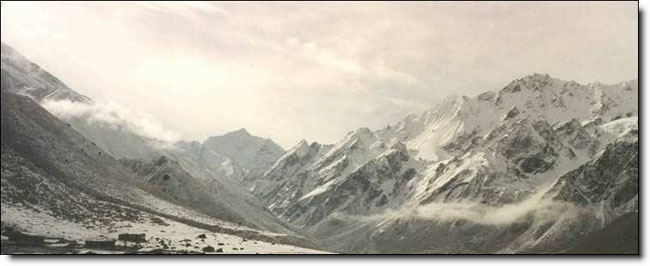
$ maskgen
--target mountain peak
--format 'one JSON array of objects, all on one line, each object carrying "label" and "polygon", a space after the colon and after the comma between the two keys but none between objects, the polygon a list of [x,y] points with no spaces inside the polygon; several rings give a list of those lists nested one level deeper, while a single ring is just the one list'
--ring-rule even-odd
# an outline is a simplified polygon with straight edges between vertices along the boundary
[{"label": "mountain peak", "polygon": [[19,55],[19,53],[12,47],[8,45],[3,42],[1,42],[1,46],[2,56],[10,56]]},{"label": "mountain peak", "polygon": [[240,135],[247,136],[251,136],[249,132],[244,128],[243,127],[235,131],[228,133],[229,134]]},{"label": "mountain peak", "polygon": [[308,142],[304,139],[302,139],[297,145],[297,146],[301,146],[308,145]]},{"label": "mountain peak", "polygon": [[355,133],[357,134],[361,134],[366,135],[372,134],[372,131],[367,127],[360,127],[362,128],[358,128]]},{"label": "mountain peak", "polygon": [[227,139],[231,140],[238,139],[258,139],[263,140],[262,138],[255,136],[251,135],[245,128],[240,128],[240,129],[228,132],[222,135],[215,135],[210,137],[203,143],[208,142],[213,142],[219,140],[223,141]]},{"label": "mountain peak", "polygon": [[240,128],[240,129],[228,132],[222,135],[216,135],[208,138],[208,140],[213,139],[221,139],[226,138],[224,139],[229,139],[238,138],[236,139],[245,138],[259,138],[257,137],[252,135],[244,128]]},{"label": "mountain peak", "polygon": [[526,86],[529,87],[535,88],[544,87],[553,83],[556,79],[552,77],[547,73],[543,74],[537,73],[533,73],[522,78],[518,81],[523,81]]},{"label": "mountain peak", "polygon": [[521,78],[524,80],[549,80],[554,79],[547,73],[533,73]]},{"label": "mountain peak", "polygon": [[507,93],[514,93],[518,92],[522,90],[538,90],[552,84],[557,80],[553,78],[548,74],[533,73],[533,74],[528,75],[518,79],[516,79],[511,82],[505,87],[500,92]]},{"label": "mountain peak", "polygon": [[[2,85],[3,89],[10,89],[12,93],[27,95],[35,101],[40,102],[46,99],[58,101],[61,100],[68,100],[73,102],[88,103],[92,103],[91,99],[71,89],[60,80],[36,64],[30,61],[21,54],[15,49],[2,42],[1,47],[2,73]],[[28,83],[30,86],[23,86]]]}]

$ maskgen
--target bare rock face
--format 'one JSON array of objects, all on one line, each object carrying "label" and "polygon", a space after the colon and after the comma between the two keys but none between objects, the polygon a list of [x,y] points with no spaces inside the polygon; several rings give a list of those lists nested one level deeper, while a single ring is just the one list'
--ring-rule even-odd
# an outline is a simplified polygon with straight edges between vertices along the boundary
[{"label": "bare rock face", "polygon": [[207,168],[211,168],[230,178],[247,186],[250,181],[258,178],[279,159],[285,151],[284,149],[271,140],[258,137],[252,135],[242,128],[242,129],[228,133],[222,136],[216,136],[208,138],[202,145],[199,156],[200,158],[199,164]]},{"label": "bare rock face", "polygon": [[[291,232],[282,226],[282,222],[261,206],[256,206],[249,202],[242,201],[241,195],[231,195],[232,191],[207,186],[188,172],[176,161],[166,156],[162,156],[149,161],[121,159],[121,164],[132,170],[144,188],[154,195],[174,203],[200,212],[210,216],[217,217],[222,220],[250,227],[281,232]],[[255,208],[254,212],[246,212],[251,208]]]},{"label": "bare rock face", "polygon": [[[20,56],[3,44],[2,49],[2,102],[1,106],[2,142],[2,198],[3,222],[13,225],[25,222],[46,222],[59,221],[70,228],[67,233],[87,233],[100,228],[112,228],[119,223],[140,223],[170,226],[164,222],[152,222],[161,217],[197,228],[277,242],[309,243],[263,207],[260,202],[242,188],[221,179],[204,182],[191,174],[170,157],[158,157],[152,161],[125,160],[129,163],[119,162],[110,154],[78,132],[74,126],[57,118],[39,105],[39,100],[61,100],[87,102],[56,79],[46,72]],[[243,228],[237,230],[225,227],[229,221],[234,221],[234,226]],[[281,233],[273,237],[253,229]],[[49,91],[46,96],[41,97],[41,89]],[[25,85],[39,90],[23,89]],[[112,229],[104,234],[118,232]],[[190,169],[195,173],[202,173],[194,169]]]},{"label": "bare rock face", "polygon": [[[330,145],[300,143],[279,159],[258,182],[255,192],[276,215],[312,233],[336,251],[351,252],[473,252],[562,252],[558,248],[568,248],[580,234],[600,229],[613,219],[638,209],[632,201],[639,191],[632,181],[593,183],[590,200],[581,203],[577,193],[557,183],[571,175],[584,176],[575,172],[589,164],[596,164],[604,152],[625,161],[628,154],[610,151],[620,140],[633,141],[638,105],[625,97],[637,98],[638,91],[634,81],[613,85],[591,84],[586,85],[558,80],[546,75],[535,74],[516,80],[498,92],[486,92],[474,98],[452,97],[419,116],[411,115],[398,123],[375,131],[363,129],[351,132],[340,142]],[[473,220],[473,211],[487,216],[516,206],[527,206],[519,217],[498,226],[502,229],[495,230],[483,220]],[[433,214],[417,210],[435,208],[435,213],[446,213],[447,208],[470,208],[450,211],[457,213],[469,212],[451,220],[422,218]],[[548,205],[557,208],[568,208],[565,215],[542,221],[535,213]],[[607,197],[606,219],[594,219],[593,210],[601,202],[598,197]],[[638,168],[609,167],[612,173],[629,176],[628,172],[638,172]],[[373,244],[362,249],[353,246],[369,242]],[[463,247],[468,241],[475,241],[471,248]],[[403,240],[397,245],[388,244],[398,238]],[[501,245],[487,245],[500,238]],[[437,239],[435,244],[420,237]],[[531,201],[539,202],[528,207]]]},{"label": "bare rock face", "polygon": [[622,208],[635,207],[638,203],[639,162],[638,161],[638,141],[628,142],[624,141],[620,141],[608,145],[595,159],[562,176],[555,185],[548,193],[548,195],[553,195],[553,199],[565,201],[573,203],[577,205],[585,205],[604,204],[607,210],[616,211]]},{"label": "bare rock face", "polygon": [[2,82],[8,92],[20,94],[28,96],[39,102],[46,100],[69,100],[75,102],[90,103],[91,99],[78,93],[71,89],[62,82],[60,80],[27,59],[11,47],[2,42],[1,68]]},{"label": "bare rock face", "polygon": [[[271,241],[282,237],[205,225],[197,220],[217,218],[223,222],[286,234],[286,239],[293,239],[294,227],[300,228],[324,248],[339,252],[370,253],[580,253],[581,247],[599,251],[616,249],[603,243],[614,235],[625,234],[627,239],[634,239],[634,233],[622,232],[638,221],[638,81],[607,85],[597,83],[584,85],[537,74],[515,80],[501,90],[487,92],[474,97],[449,97],[421,115],[410,115],[395,124],[376,130],[361,128],[350,132],[334,144],[309,143],[302,141],[286,152],[271,140],[257,137],[243,129],[210,138],[204,142],[182,141],[166,148],[152,148],[148,140],[120,131],[112,131],[78,121],[60,121],[37,103],[62,100],[87,104],[93,103],[3,43],[2,50],[2,194],[3,219],[19,219],[14,215],[5,215],[5,207],[27,206],[29,210],[43,210],[57,219],[83,224],[90,220],[99,225],[109,225],[118,221],[147,221],[162,226],[171,226],[159,217],[239,234],[246,237],[255,236]],[[628,240],[616,244],[621,253],[635,250]],[[202,252],[224,252],[208,245]]]},{"label": "bare rock face", "polygon": [[513,106],[504,116],[502,120],[505,120],[510,119],[516,117],[519,113],[519,111],[516,106]]},{"label": "bare rock face", "polygon": [[560,252],[566,254],[628,254],[630,255],[639,254],[639,216],[638,212],[629,212],[617,218],[602,229],[591,232],[584,236],[579,237],[577,241],[570,247]]}]

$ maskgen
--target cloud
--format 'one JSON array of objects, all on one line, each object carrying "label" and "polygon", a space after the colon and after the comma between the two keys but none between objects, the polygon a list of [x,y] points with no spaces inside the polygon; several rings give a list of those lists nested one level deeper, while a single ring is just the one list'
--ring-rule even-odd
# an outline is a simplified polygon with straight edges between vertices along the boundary
[{"label": "cloud", "polygon": [[422,112],[449,94],[476,95],[487,90],[499,89],[513,79],[536,72],[583,83],[598,81],[613,83],[638,78],[637,6],[634,2],[502,3],[391,2],[277,3],[245,2],[162,2],[132,3],[110,2],[2,2],[2,40],[51,72],[79,92],[101,102],[117,102],[140,112],[151,114],[162,126],[172,129],[184,138],[197,140],[243,127],[255,134],[273,139],[288,148],[304,138],[326,143],[337,142],[349,131],[359,127],[377,128],[394,123],[408,114]]},{"label": "cloud", "polygon": [[179,14],[188,18],[192,18],[196,13],[215,14],[226,16],[228,15],[227,11],[215,5],[208,3],[204,2],[190,1],[161,1],[143,2],[137,1],[132,3],[157,12],[161,12],[174,15],[175,14]]},{"label": "cloud", "polygon": [[537,221],[556,221],[560,216],[576,214],[576,207],[570,204],[564,202],[547,200],[541,201],[526,201],[516,204],[510,204],[498,207],[475,203],[437,203],[431,204],[418,208],[412,213],[412,217],[423,219],[432,219],[445,221],[462,220],[468,220],[478,224],[493,225],[497,226],[510,224],[521,221],[526,218],[532,216]]},{"label": "cloud", "polygon": [[[362,74],[366,70],[357,62],[353,60],[342,58],[336,55],[331,51],[318,46],[318,45],[313,42],[307,42],[299,46],[305,57],[316,62],[325,67],[343,72],[348,73],[354,76],[358,76]],[[295,43],[295,38],[294,41],[290,41],[290,43]]]},{"label": "cloud", "polygon": [[115,103],[103,103],[105,104],[93,103],[89,104],[64,100],[55,101],[53,100],[46,100],[41,103],[44,108],[62,120],[66,120],[81,119],[89,123],[96,123],[116,129],[124,130],[145,138],[149,140],[170,144],[176,141],[180,140],[179,135],[172,131],[166,129],[154,122],[146,115],[134,112],[125,107]]},{"label": "cloud", "polygon": [[506,226],[517,222],[521,222],[532,217],[536,222],[557,221],[560,217],[571,218],[576,217],[580,211],[579,207],[564,201],[558,201],[543,197],[545,190],[531,196],[527,199],[520,202],[498,206],[493,206],[471,201],[447,203],[436,202],[425,205],[409,208],[408,207],[398,210],[390,210],[384,213],[368,217],[355,217],[353,218],[369,221],[377,220],[416,219],[430,220],[447,222],[461,220],[470,221],[477,224],[496,226]]}]

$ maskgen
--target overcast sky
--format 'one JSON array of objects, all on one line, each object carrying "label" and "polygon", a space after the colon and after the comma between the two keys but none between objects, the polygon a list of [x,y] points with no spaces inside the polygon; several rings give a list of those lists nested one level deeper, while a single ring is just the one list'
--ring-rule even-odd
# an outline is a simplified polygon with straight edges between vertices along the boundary
[{"label": "overcast sky", "polygon": [[2,2],[2,40],[61,79],[74,89],[100,102],[114,102],[150,116],[152,120],[188,139],[198,140],[244,127],[254,134],[273,139],[287,149],[302,139],[329,143],[337,141],[350,131],[363,126],[376,128],[394,123],[409,113],[423,111],[441,98],[451,94],[475,95],[481,92],[500,88],[513,79],[536,72],[583,83],[594,82],[613,83],[637,78],[637,2],[560,2],[445,3],[441,2],[281,3],[189,3],[60,3]]}]

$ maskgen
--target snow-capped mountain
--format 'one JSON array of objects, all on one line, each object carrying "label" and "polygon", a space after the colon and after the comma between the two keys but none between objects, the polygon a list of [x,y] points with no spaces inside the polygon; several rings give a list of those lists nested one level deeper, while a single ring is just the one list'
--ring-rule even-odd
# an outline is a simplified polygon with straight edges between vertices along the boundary
[{"label": "snow-capped mountain", "polygon": [[214,174],[232,179],[239,182],[258,177],[284,153],[284,149],[271,140],[251,135],[244,128],[223,135],[210,137],[202,143],[182,141],[175,143],[167,143],[160,139],[138,133],[138,127],[113,110],[98,105],[91,99],[74,91],[58,79],[27,59],[10,46],[2,43],[2,78],[12,92],[29,96],[51,111],[59,111],[53,109],[81,109],[72,115],[64,114],[58,117],[69,123],[84,136],[116,158],[149,160],[167,154],[179,153],[188,158],[194,158],[201,167],[209,168]]},{"label": "snow-capped mountain", "polygon": [[[136,134],[132,129],[133,125],[111,113],[98,115],[113,117],[106,122],[94,119],[98,112],[105,111],[100,108],[91,108],[94,104],[92,100],[75,92],[62,82],[21,55],[8,45],[2,44],[2,60],[3,86],[10,92],[28,96],[45,107],[57,102],[64,102],[77,108],[81,106],[87,107],[88,112],[83,112],[80,116],[65,117],[70,126],[107,154],[118,159],[143,160],[147,161],[154,160],[164,155],[178,159],[180,171],[187,171],[191,173],[191,178],[186,178],[186,187],[208,187],[215,206],[211,207],[213,216],[218,211],[224,220],[239,221],[249,220],[248,225],[259,225],[268,230],[284,230],[282,225],[248,192],[229,179],[240,180],[245,177],[259,174],[279,157],[285,151],[271,140],[252,136],[243,129],[222,136],[210,138],[201,145],[191,142],[162,145],[160,141]],[[193,184],[199,181],[201,185]]]},{"label": "snow-capped mountain", "polygon": [[[144,137],[134,133],[134,126],[125,121],[121,121],[117,114],[110,112],[105,112],[97,114],[98,108],[92,108],[97,105],[93,100],[69,88],[66,84],[23,56],[17,51],[2,42],[2,79],[9,91],[22,95],[28,96],[52,112],[51,106],[62,102],[65,106],[64,110],[70,109],[74,110],[82,109],[86,112],[76,112],[74,116],[59,117],[69,123],[84,136],[92,141],[101,148],[113,156],[119,158],[149,158],[157,155],[156,147],[160,146],[157,140]],[[111,122],[106,122],[106,119],[95,119],[98,115],[108,117]]]},{"label": "snow-capped mountain", "polygon": [[27,59],[10,46],[3,43],[1,45],[1,77],[7,89],[12,92],[29,96],[39,102],[46,100],[67,100],[84,103],[91,103],[91,99],[72,90],[57,78],[52,75]]},{"label": "snow-capped mountain", "polygon": [[442,160],[453,157],[456,148],[444,146],[474,135],[484,135],[501,125],[504,120],[519,116],[518,120],[525,116],[532,121],[544,121],[550,125],[575,119],[581,122],[593,119],[604,121],[610,121],[615,118],[636,116],[638,108],[638,85],[636,80],[613,85],[605,85],[597,83],[583,85],[570,81],[564,81],[552,78],[548,75],[534,74],[512,82],[499,91],[490,91],[473,98],[461,97],[449,97],[433,109],[418,116],[412,115],[401,121],[396,125],[377,132],[383,139],[397,138],[406,143],[409,149],[417,150],[417,156],[434,160]]},{"label": "snow-capped mountain", "polygon": [[258,178],[285,152],[284,149],[271,140],[251,135],[245,128],[240,129],[220,136],[212,136],[202,143],[196,142],[188,142],[182,141],[175,144],[172,148],[167,150],[167,153],[174,154],[188,160],[191,160],[193,164],[217,175],[230,178],[230,179],[246,186],[250,180]]},{"label": "snow-capped mountain", "polygon": [[[276,243],[289,243],[313,247],[314,245],[286,226],[262,206],[256,198],[224,177],[212,177],[209,182],[191,175],[177,163],[166,159],[159,159],[153,162],[139,162],[128,160],[121,163],[94,142],[81,135],[74,126],[60,120],[39,105],[57,95],[56,100],[74,101],[77,94],[55,78],[53,85],[38,77],[52,77],[30,61],[13,64],[13,59],[27,60],[15,54],[5,55],[5,51],[16,53],[3,43],[2,114],[2,203],[3,240],[5,226],[48,237],[62,237],[66,239],[87,240],[91,238],[113,236],[125,231],[141,230],[158,235],[170,224],[205,233],[218,233],[222,237],[255,239],[272,246]],[[198,243],[195,250],[182,247],[179,252],[202,252]],[[53,91],[42,98],[33,92]],[[294,249],[284,245],[273,250],[280,251]],[[31,69],[20,69],[27,65]],[[27,90],[21,88],[39,88]],[[168,249],[163,252],[175,252]]]},{"label": "snow-capped mountain", "polygon": [[[192,237],[181,233],[172,237],[164,232],[171,226],[184,229],[184,233],[197,232],[219,235],[222,240],[230,239],[229,245],[236,245],[242,238],[255,239],[261,242],[260,247],[270,248],[276,252],[287,252],[293,249],[300,253],[311,251],[284,245],[273,249],[276,242],[314,246],[308,241],[294,235],[272,233],[224,221],[191,208],[177,204],[171,199],[147,192],[152,188],[140,182],[116,160],[79,134],[69,126],[49,113],[30,98],[12,93],[7,84],[2,82],[2,201],[3,253],[5,253],[4,228],[9,227],[29,234],[80,242],[101,238],[117,238],[118,233],[145,233],[151,238],[162,236],[168,244],[180,245],[182,237]],[[167,249],[161,252],[200,252],[206,243],[196,243],[196,250],[182,246],[175,250]],[[156,242],[152,242],[149,250],[156,249]],[[73,251],[55,249],[50,252]]]},{"label": "snow-capped mountain", "polygon": [[[554,79],[547,75],[534,74],[514,81],[499,91],[487,92],[474,97],[449,97],[432,109],[419,115],[411,115],[396,124],[374,131],[364,128],[351,132],[341,141],[333,145],[309,144],[303,141],[283,155],[256,184],[254,192],[280,217],[321,237],[329,237],[340,251],[348,252],[355,243],[341,244],[343,240],[331,235],[352,233],[341,228],[349,226],[358,230],[370,224],[386,222],[379,227],[386,227],[389,219],[436,216],[432,212],[445,212],[446,207],[474,206],[495,211],[548,198],[540,196],[552,187],[566,173],[594,160],[613,143],[626,138],[637,138],[638,86],[636,80],[607,86],[597,83],[585,85]],[[450,250],[439,250],[432,246],[410,252],[453,252]],[[614,218],[637,209],[630,207],[610,215]],[[516,250],[503,246],[503,252],[518,252],[524,250],[521,245]],[[461,215],[451,220],[472,220]],[[520,215],[536,212],[533,207]],[[628,147],[633,154],[639,148]],[[628,182],[638,182],[638,178],[631,178]],[[377,252],[371,248],[362,252]],[[364,235],[373,234],[364,230]],[[560,197],[552,201],[563,201]],[[628,193],[637,192],[632,188]]]},{"label": "snow-capped mountain", "polygon": [[[182,243],[184,237],[167,229],[206,233],[221,239],[250,238],[263,242],[267,251],[277,242],[349,253],[567,253],[603,249],[606,240],[638,222],[638,80],[609,85],[594,83],[585,85],[536,74],[515,80],[500,90],[488,91],[475,97],[451,96],[419,115],[412,115],[378,130],[360,128],[345,135],[339,142],[330,144],[302,141],[287,151],[270,140],[251,135],[244,128],[203,141],[166,141],[138,134],[137,126],[116,116],[108,122],[95,119],[96,104],[3,44],[2,49],[2,199],[3,223],[44,234],[52,230],[59,236],[72,229],[80,240],[95,235],[116,235],[119,231],[150,230],[159,236],[174,235],[164,245],[201,251],[206,245]],[[57,101],[84,107],[83,115],[58,118],[45,111]],[[314,252],[283,245],[275,251]]]},{"label": "snow-capped mountain", "polygon": [[208,185],[190,174],[177,162],[165,156],[150,161],[121,159],[122,164],[130,169],[139,177],[144,189],[156,196],[178,205],[183,206],[209,216],[253,228],[258,228],[279,233],[291,234],[292,230],[283,226],[283,223],[261,205],[255,197],[245,197],[246,193],[238,190],[233,191],[220,184],[216,186],[213,182]]}]

